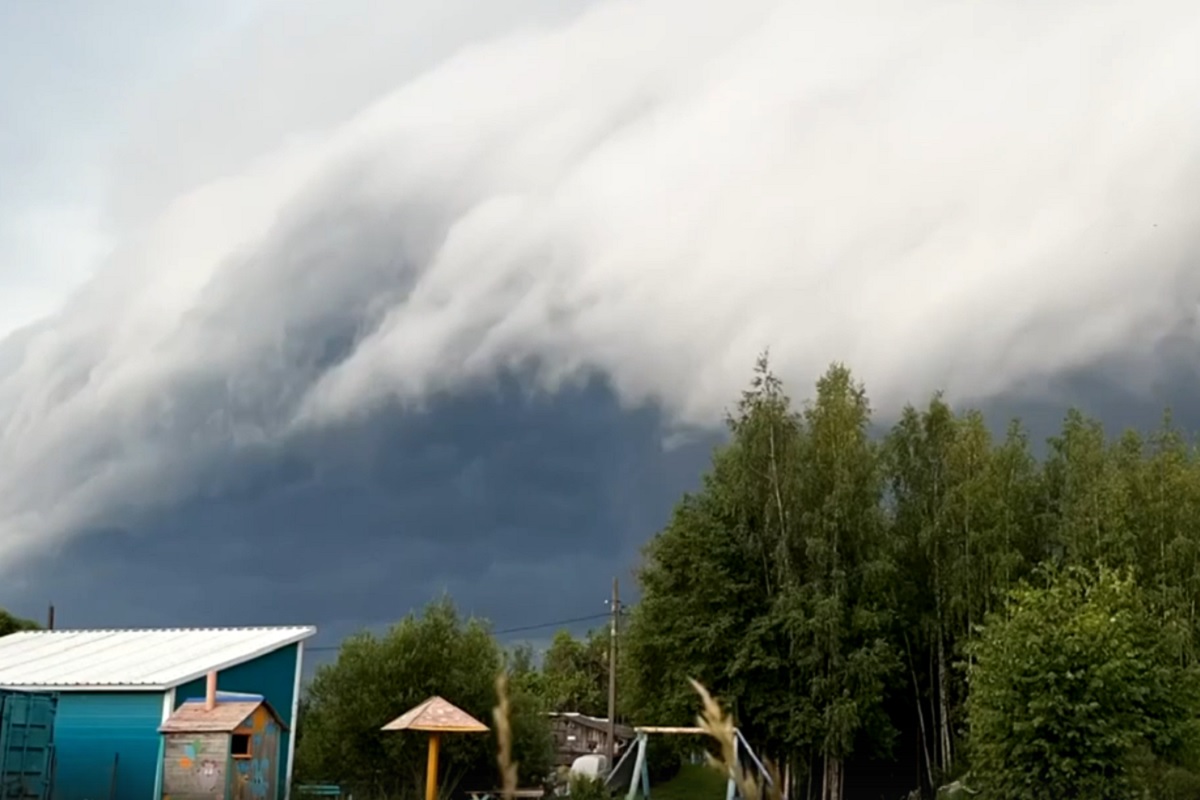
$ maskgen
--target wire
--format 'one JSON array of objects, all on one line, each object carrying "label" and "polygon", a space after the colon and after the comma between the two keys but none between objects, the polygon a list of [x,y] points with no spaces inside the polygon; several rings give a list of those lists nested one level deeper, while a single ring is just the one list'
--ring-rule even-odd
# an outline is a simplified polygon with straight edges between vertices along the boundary
[{"label": "wire", "polygon": [[[501,635],[531,631],[592,621],[611,618],[609,613],[599,613],[591,615],[508,628],[494,631],[493,635]],[[304,647],[306,653],[336,651],[341,649],[341,644],[337,645],[311,646]]]},{"label": "wire", "polygon": [[608,613],[601,613],[587,616],[544,623],[533,625],[522,626],[495,631],[493,635],[498,635],[543,629],[549,627],[573,624],[601,619],[606,619],[612,616]]}]

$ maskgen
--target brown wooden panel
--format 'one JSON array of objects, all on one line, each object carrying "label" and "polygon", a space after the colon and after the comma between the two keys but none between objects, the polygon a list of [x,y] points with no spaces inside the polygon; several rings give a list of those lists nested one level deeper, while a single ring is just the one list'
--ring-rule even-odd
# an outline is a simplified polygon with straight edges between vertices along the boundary
[{"label": "brown wooden panel", "polygon": [[163,781],[163,795],[176,800],[220,800],[225,797],[227,782],[227,768],[229,752],[229,734],[208,733],[204,734],[167,734],[164,746]]}]

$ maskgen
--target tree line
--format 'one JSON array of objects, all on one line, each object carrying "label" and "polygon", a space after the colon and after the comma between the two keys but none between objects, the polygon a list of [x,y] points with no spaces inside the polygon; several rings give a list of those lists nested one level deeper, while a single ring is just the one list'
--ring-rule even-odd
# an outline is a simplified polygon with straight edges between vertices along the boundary
[{"label": "tree line", "polygon": [[[896,787],[1005,800],[1044,798],[1200,798],[1200,614],[1200,453],[1167,414],[1157,431],[1109,437],[1100,422],[1072,410],[1039,454],[1018,420],[996,433],[980,412],[954,409],[939,395],[905,409],[886,435],[875,435],[869,397],[847,368],[835,364],[818,380],[812,400],[794,404],[764,357],[728,420],[729,439],[716,449],[698,490],[681,498],[666,526],[647,543],[637,574],[641,595],[620,635],[618,717],[634,724],[692,725],[699,707],[688,678],[700,680],[730,710],[749,741],[776,764],[790,797],[804,800],[897,797]],[[433,694],[441,694],[486,723],[496,702],[495,675],[508,673],[514,755],[526,785],[553,772],[548,710],[606,715],[609,631],[603,628],[579,640],[561,631],[541,658],[528,647],[504,648],[484,620],[462,617],[446,597],[379,634],[362,633],[345,640],[335,663],[319,668],[300,704],[296,769],[300,781],[341,782],[362,798],[418,796],[426,757],[420,737],[381,733],[383,724]],[[495,742],[488,736],[447,737],[443,754],[447,789],[487,788],[495,784]],[[0,613],[0,633],[33,625]],[[656,760],[678,755],[668,747],[655,750]]]},{"label": "tree line", "polygon": [[796,408],[764,358],[729,421],[730,441],[717,450],[699,491],[682,499],[665,529],[648,544],[639,576],[643,591],[627,641],[636,714],[659,720],[687,720],[696,702],[685,681],[694,676],[731,704],[745,733],[782,766],[794,797],[838,800],[865,783],[890,773],[927,793],[955,781],[994,798],[1200,796],[1195,787],[1194,683],[1200,586],[1200,457],[1168,415],[1157,432],[1108,438],[1100,422],[1071,410],[1039,460],[1019,421],[997,437],[978,411],[956,411],[937,394],[922,406],[907,406],[886,437],[872,437],[872,414],[866,392],[845,367],[835,364],[817,383],[814,399]]}]

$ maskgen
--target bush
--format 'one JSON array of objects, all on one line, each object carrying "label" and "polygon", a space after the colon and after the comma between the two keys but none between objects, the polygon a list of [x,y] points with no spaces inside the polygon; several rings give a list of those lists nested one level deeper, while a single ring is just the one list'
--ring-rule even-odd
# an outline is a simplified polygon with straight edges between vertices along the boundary
[{"label": "bush", "polygon": [[[1107,570],[1095,575],[1074,569],[1058,576],[1045,588],[1024,588],[1015,594],[1007,616],[990,619],[973,650],[975,662],[970,671],[969,719],[972,784],[995,800],[1034,800],[1077,797],[1092,800],[1124,800],[1168,783],[1166,767],[1184,765],[1193,759],[1197,737],[1195,713],[1200,707],[1196,672],[1180,656],[1182,643],[1170,621],[1148,611],[1132,579]],[[1179,791],[1186,792],[1184,776],[1176,770],[1170,780]]]},{"label": "bush", "polygon": [[[355,787],[355,796],[397,794],[421,789],[426,768],[427,737],[417,732],[382,732],[382,725],[431,696],[440,695],[489,726],[497,700],[495,677],[504,667],[504,656],[483,621],[462,618],[447,598],[430,605],[421,616],[411,614],[380,637],[364,633],[352,637],[343,644],[336,662],[319,668],[306,694],[296,752],[296,773],[302,781],[340,783]],[[540,703],[515,676],[509,693],[513,759],[520,764],[522,778],[532,784],[550,773],[553,749],[549,726]],[[450,793],[458,786],[490,785],[495,779],[496,733],[488,735],[458,735],[443,737],[441,759],[444,788]]]},{"label": "bush", "polygon": [[572,775],[569,784],[569,797],[573,800],[609,800],[610,794],[602,779],[585,775]]}]

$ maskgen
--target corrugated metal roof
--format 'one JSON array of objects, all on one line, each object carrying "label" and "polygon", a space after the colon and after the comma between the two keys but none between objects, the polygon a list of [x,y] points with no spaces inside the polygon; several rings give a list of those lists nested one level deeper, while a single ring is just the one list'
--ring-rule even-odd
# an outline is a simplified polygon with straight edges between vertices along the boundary
[{"label": "corrugated metal roof", "polygon": [[282,627],[104,630],[64,630],[19,632],[0,638],[0,687],[50,689],[62,691],[167,689],[200,677],[211,671],[224,669],[311,637],[317,630],[310,626]]}]

